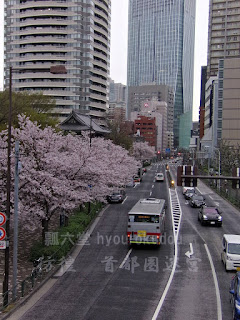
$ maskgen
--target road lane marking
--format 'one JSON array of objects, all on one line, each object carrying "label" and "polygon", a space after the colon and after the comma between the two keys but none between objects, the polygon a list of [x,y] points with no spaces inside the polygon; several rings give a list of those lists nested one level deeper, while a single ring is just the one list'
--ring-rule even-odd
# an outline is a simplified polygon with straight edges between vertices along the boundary
[{"label": "road lane marking", "polygon": [[132,247],[128,252],[124,259],[122,263],[120,264],[119,269],[122,269],[124,265],[129,257],[132,251]]},{"label": "road lane marking", "polygon": [[[172,218],[172,222],[174,241],[174,258],[172,270],[166,286],[152,318],[151,320],[156,320],[161,310],[161,309],[166,297],[171,284],[176,270],[178,258],[178,238],[179,232],[182,213],[178,196],[176,190],[177,189],[169,189],[170,205]],[[176,219],[173,218],[175,217]]]},{"label": "road lane marking", "polygon": [[213,200],[212,196],[209,195],[209,198]]},{"label": "road lane marking", "polygon": [[126,201],[128,197],[127,195],[126,197],[122,202],[121,204],[124,204],[125,200]]},{"label": "road lane marking", "polygon": [[214,283],[216,292],[217,306],[217,310],[218,320],[222,320],[222,315],[221,300],[219,287],[216,273],[215,269],[210,252],[208,248],[207,244],[204,244],[208,257],[210,264],[213,276]]},{"label": "road lane marking", "polygon": [[184,254],[189,258],[191,257],[191,254],[192,256],[194,252],[193,251],[193,246],[191,242],[190,245],[190,251],[188,251]]}]

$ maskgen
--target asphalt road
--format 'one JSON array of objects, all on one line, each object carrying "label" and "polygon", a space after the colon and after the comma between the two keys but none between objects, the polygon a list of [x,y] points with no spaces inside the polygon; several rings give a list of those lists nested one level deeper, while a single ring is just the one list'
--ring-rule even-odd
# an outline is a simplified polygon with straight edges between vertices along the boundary
[{"label": "asphalt road", "polygon": [[[119,268],[129,251],[126,235],[127,225],[127,213],[140,198],[151,197],[165,198],[168,202],[168,191],[166,183],[154,183],[155,172],[165,170],[154,165],[144,176],[142,182],[134,188],[127,188],[127,198],[123,204],[113,204],[109,205],[88,241],[69,270],[62,276],[58,280],[55,284],[21,319],[74,319],[78,320],[83,319],[137,319],[151,319],[168,280],[171,270],[166,263],[173,258],[173,242],[170,210],[167,208],[166,221],[166,234],[164,234],[164,242],[159,249],[139,246],[132,248],[128,262]],[[150,268],[150,263],[154,264]]]},{"label": "asphalt road", "polygon": [[[167,292],[165,290],[173,267],[174,255],[174,250],[171,213],[169,204],[166,216],[167,220],[164,242],[159,248],[153,248],[138,246],[129,251],[126,235],[127,223],[127,213],[140,198],[149,197],[164,198],[169,202],[169,194],[166,182],[154,182],[154,176],[156,172],[164,171],[164,164],[153,165],[143,178],[142,182],[134,188],[127,188],[127,198],[123,204],[112,204],[108,206],[87,242],[83,247],[73,264],[63,275],[59,277],[54,286],[29,310],[20,319],[24,320],[41,319],[57,319],[78,320],[85,319],[144,320],[152,319],[163,293],[167,294],[155,319],[181,320],[186,319],[217,319],[230,320],[232,315],[229,299],[229,284],[234,272],[226,272],[220,259],[222,235],[226,233],[232,233],[239,234],[240,213],[229,204],[214,193],[202,183],[198,182],[198,192],[204,194],[207,204],[221,206],[224,225],[220,228],[209,226],[201,226],[197,219],[198,209],[191,208],[183,196],[181,188],[177,188],[178,197],[182,213],[178,243],[178,259],[175,272]],[[176,165],[171,165],[170,169],[176,182]],[[128,263],[122,264],[127,255],[129,255]],[[189,258],[186,253],[192,249],[192,254]]]}]

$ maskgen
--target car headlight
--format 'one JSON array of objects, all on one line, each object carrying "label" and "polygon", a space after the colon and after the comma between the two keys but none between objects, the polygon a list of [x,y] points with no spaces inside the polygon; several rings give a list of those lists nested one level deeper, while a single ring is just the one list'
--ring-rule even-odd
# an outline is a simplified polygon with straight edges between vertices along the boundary
[{"label": "car headlight", "polygon": [[208,219],[206,215],[203,215],[203,219],[207,219],[206,220]]},{"label": "car headlight", "polygon": [[227,260],[232,261],[232,258],[229,256],[227,256]]},{"label": "car headlight", "polygon": [[240,310],[240,301],[239,303],[236,299],[235,301],[235,305],[236,309]]},{"label": "car headlight", "polygon": [[219,216],[218,219],[218,221],[222,221],[222,216]]}]

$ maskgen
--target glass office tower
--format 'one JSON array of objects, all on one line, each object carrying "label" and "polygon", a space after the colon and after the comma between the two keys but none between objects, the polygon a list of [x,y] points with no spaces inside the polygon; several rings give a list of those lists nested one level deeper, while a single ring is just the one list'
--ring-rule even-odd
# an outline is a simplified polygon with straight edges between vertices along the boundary
[{"label": "glass office tower", "polygon": [[[192,114],[193,90],[193,74],[194,52],[195,26],[195,22],[196,0],[129,0],[129,9],[128,50],[128,64],[127,83],[128,87],[146,84],[167,85],[173,88],[175,93],[174,110],[174,122],[173,126],[174,138],[174,147],[181,147],[179,141],[180,131],[185,130],[189,131],[189,141],[190,143],[191,122],[188,127],[180,128],[180,119],[181,115],[187,112]],[[128,105],[128,115],[131,111],[131,105]],[[187,145],[185,140],[184,145]]]}]

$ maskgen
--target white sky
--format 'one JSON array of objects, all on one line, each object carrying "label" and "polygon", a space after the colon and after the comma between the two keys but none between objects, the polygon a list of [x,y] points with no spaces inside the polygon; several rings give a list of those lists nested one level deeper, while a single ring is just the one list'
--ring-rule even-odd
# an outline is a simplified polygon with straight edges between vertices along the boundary
[{"label": "white sky", "polygon": [[[128,0],[112,0],[112,10],[111,33],[111,48],[110,71],[111,78],[116,82],[120,82],[126,85],[127,71],[127,43],[128,11]],[[208,30],[209,0],[196,0],[197,4],[196,11],[195,47],[194,79],[194,88],[193,111],[193,119],[194,121],[198,120],[199,104],[200,104],[201,66],[206,65],[207,63],[207,34]],[[3,67],[4,55],[3,51],[4,45],[4,35],[3,31],[4,21],[4,0],[0,0],[0,89],[3,89]]]}]

